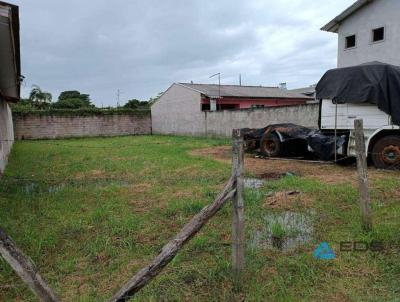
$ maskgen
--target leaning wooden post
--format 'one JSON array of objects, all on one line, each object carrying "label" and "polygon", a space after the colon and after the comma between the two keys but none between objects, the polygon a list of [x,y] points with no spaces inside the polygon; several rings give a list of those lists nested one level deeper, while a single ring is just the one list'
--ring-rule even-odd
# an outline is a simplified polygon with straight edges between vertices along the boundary
[{"label": "leaning wooden post", "polygon": [[162,271],[162,270],[175,256],[182,247],[206,224],[208,220],[212,218],[234,195],[235,191],[234,187],[235,183],[234,177],[231,177],[220,194],[216,198],[213,203],[205,207],[187,223],[173,239],[165,245],[151,263],[142,269],[126,283],[123,286],[108,302],[122,302],[130,300],[139,290],[147,284]]},{"label": "leaning wooden post", "polygon": [[41,301],[48,302],[54,302],[59,301],[53,290],[47,285],[38,272],[35,266],[30,259],[25,256],[16,246],[13,240],[0,228],[0,253],[13,269],[20,277],[29,287],[36,295]]},{"label": "leaning wooden post", "polygon": [[236,281],[240,281],[244,269],[245,261],[244,257],[245,243],[244,211],[244,201],[243,197],[244,185],[243,173],[244,169],[244,142],[241,129],[234,129],[232,136],[233,140],[232,161],[232,175],[236,180],[236,191],[233,200],[232,234],[232,261],[234,274]]},{"label": "leaning wooden post", "polygon": [[354,121],[355,135],[356,150],[357,160],[358,178],[360,195],[360,204],[362,219],[362,225],[365,231],[372,231],[372,222],[371,201],[369,193],[368,183],[367,160],[363,127],[363,119],[358,119]]}]

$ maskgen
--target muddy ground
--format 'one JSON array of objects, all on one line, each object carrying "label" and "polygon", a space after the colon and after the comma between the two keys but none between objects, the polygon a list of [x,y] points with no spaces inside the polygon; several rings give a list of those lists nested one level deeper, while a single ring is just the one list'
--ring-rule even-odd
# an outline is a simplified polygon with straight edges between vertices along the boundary
[{"label": "muddy ground", "polygon": [[[245,169],[247,173],[256,177],[268,179],[279,178],[280,175],[288,173],[321,181],[334,184],[352,182],[355,186],[357,183],[357,169],[355,163],[344,166],[331,163],[324,163],[298,160],[278,159],[271,159],[257,158],[257,154],[245,154]],[[231,160],[231,148],[227,146],[199,149],[192,152],[193,155],[210,157],[215,160],[229,163]],[[390,175],[394,177],[400,177],[400,171],[389,171],[379,170],[369,165],[368,171],[370,180],[386,178]]]}]

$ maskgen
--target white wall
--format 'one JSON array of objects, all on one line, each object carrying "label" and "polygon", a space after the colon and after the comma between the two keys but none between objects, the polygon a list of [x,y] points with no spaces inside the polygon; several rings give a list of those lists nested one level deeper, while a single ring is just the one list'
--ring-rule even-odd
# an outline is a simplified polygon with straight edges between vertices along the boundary
[{"label": "white wall", "polygon": [[192,135],[203,135],[205,127],[205,119],[204,114],[201,110],[201,94],[195,91],[183,87],[177,84],[173,84],[160,98],[151,108],[152,118],[152,132],[155,134],[169,134]]},{"label": "white wall", "polygon": [[4,171],[11,148],[13,144],[14,138],[13,126],[11,110],[6,102],[0,99],[0,175]]},{"label": "white wall", "polygon": [[[345,20],[340,26],[338,36],[339,40],[338,45],[338,67],[344,67],[357,65],[368,62],[377,61],[396,65],[400,65],[400,0],[376,0],[370,4],[367,5]],[[385,28],[385,41],[372,44],[372,29],[378,28],[384,26]],[[357,43],[356,48],[345,50],[345,37],[354,34],[357,36]]]},{"label": "white wall", "polygon": [[[270,124],[285,123],[292,123],[309,127],[318,128],[319,104],[313,104],[252,109],[234,110],[228,110],[213,112],[205,112],[195,111],[197,106],[192,107],[193,102],[189,98],[189,93],[183,97],[175,97],[172,101],[170,98],[178,91],[174,89],[169,92],[169,96],[158,102],[157,107],[152,106],[152,116],[153,134],[160,134],[188,135],[199,136],[209,136],[230,137],[234,128],[261,128]],[[188,102],[188,104],[183,104],[177,101],[177,99]]]}]

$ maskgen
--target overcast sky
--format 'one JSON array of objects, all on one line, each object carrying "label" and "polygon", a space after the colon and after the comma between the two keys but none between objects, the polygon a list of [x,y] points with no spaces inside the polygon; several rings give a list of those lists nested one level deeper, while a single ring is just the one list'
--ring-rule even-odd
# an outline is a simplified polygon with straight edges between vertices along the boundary
[{"label": "overcast sky", "polygon": [[174,82],[217,83],[217,78],[209,79],[210,75],[220,72],[222,84],[237,84],[240,72],[243,84],[274,86],[281,82],[287,82],[289,88],[295,88],[316,83],[325,70],[336,67],[337,38],[335,34],[319,31],[321,27],[354,2],[354,0],[327,0],[323,1],[307,0],[219,0],[215,1],[195,0],[95,0],[91,1],[73,0],[8,0],[20,6],[22,71],[26,79],[22,94],[26,96],[32,85],[36,84],[53,94],[55,100],[62,90],[79,90],[83,93],[88,93],[97,105],[117,105],[117,90],[121,89],[121,104],[132,97],[145,100],[165,90]]}]

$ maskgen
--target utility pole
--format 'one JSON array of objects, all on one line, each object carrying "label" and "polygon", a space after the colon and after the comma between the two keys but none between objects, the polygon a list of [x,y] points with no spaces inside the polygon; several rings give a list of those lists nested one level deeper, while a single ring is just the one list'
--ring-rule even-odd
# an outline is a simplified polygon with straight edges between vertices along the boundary
[{"label": "utility pole", "polygon": [[218,83],[219,91],[218,96],[220,99],[221,95],[220,88],[221,84],[220,77],[221,74],[219,73],[217,73],[209,77],[212,78],[216,76],[218,76]]},{"label": "utility pole", "polygon": [[120,99],[120,95],[121,93],[119,88],[117,91],[117,108],[119,108]]},{"label": "utility pole", "polygon": [[239,85],[242,86],[242,78],[240,73],[239,76]]},{"label": "utility pole", "polygon": [[221,85],[220,76],[221,74],[219,73],[217,73],[209,77],[212,78],[216,76],[218,76],[218,99],[222,98],[221,97]]}]

